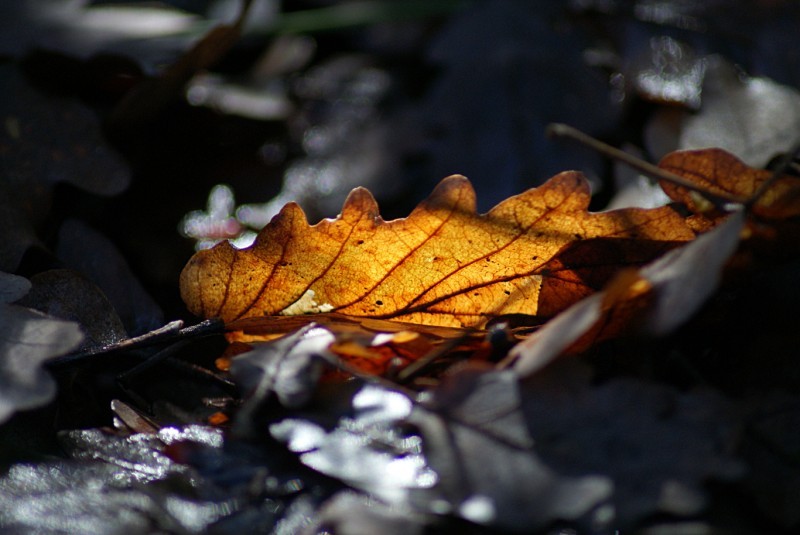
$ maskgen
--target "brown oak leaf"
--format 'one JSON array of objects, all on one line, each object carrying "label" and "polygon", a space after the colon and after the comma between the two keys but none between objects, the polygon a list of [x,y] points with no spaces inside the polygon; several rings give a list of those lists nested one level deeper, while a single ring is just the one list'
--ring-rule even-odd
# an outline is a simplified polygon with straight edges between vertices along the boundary
[{"label": "brown oak leaf", "polygon": [[[717,148],[696,150],[677,151],[667,154],[659,163],[659,167],[682,177],[697,185],[700,190],[718,194],[722,193],[737,197],[747,202],[772,175],[772,171],[753,168],[747,165],[731,153]],[[800,178],[785,175],[772,182],[752,206],[752,213],[762,218],[778,220],[800,216]],[[707,208],[701,197],[683,187],[662,181],[661,186],[671,199],[684,203],[694,213],[708,213]]]},{"label": "brown oak leaf", "polygon": [[[181,294],[190,311],[198,316],[222,318],[227,323],[247,317],[330,313],[448,327],[484,328],[491,319],[510,314],[540,315],[553,314],[599,288],[616,270],[645,263],[670,247],[695,238],[683,219],[670,207],[588,213],[590,194],[587,180],[578,172],[563,172],[538,187],[501,202],[486,214],[476,214],[475,192],[466,177],[448,176],[407,218],[384,222],[372,195],[362,187],[352,190],[339,216],[310,226],[300,206],[290,202],[260,233],[253,246],[239,251],[226,242],[194,255],[180,275]],[[574,266],[557,262],[560,252],[570,252]],[[586,246],[576,247],[574,243],[589,239]]]},{"label": "brown oak leaf", "polygon": [[738,198],[747,205],[747,219],[744,232],[746,239],[735,263],[741,268],[755,269],[753,262],[792,257],[800,251],[800,178],[786,174],[773,178],[773,171],[753,168],[745,164],[735,156],[721,149],[702,149],[690,151],[678,151],[666,155],[658,166],[680,176],[696,185],[699,191],[707,192],[711,195],[690,191],[686,188],[667,183],[662,181],[661,186],[673,200],[684,203],[694,215],[687,218],[687,222],[695,231],[706,232],[727,218],[728,214],[709,203],[705,198],[721,193]]},{"label": "brown oak leaf", "polygon": [[626,334],[640,334],[662,336],[673,331],[692,317],[720,285],[725,270],[740,241],[740,234],[745,222],[744,210],[732,214],[720,225],[689,243],[673,250],[640,269],[621,271],[603,290],[571,306],[511,350],[507,362],[513,362],[518,373],[523,376],[535,373],[561,355],[581,353],[600,341]]}]

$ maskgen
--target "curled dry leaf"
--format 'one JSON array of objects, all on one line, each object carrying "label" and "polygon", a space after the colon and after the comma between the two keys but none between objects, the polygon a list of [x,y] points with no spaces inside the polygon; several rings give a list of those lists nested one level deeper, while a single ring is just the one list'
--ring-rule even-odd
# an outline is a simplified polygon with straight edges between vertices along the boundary
[{"label": "curled dry leaf", "polygon": [[622,332],[635,330],[652,335],[665,335],[684,323],[700,308],[719,285],[724,266],[736,249],[745,220],[743,211],[738,211],[717,227],[688,244],[670,252],[639,270],[630,270],[619,274],[604,291],[597,293],[567,309],[510,351],[509,359],[520,376],[530,375],[540,370],[561,354],[581,352],[598,341],[617,336]]},{"label": "curled dry leaf", "polygon": [[[753,168],[747,165],[735,156],[721,149],[707,149],[673,152],[665,156],[659,163],[659,167],[682,177],[696,184],[699,190],[733,195],[745,201],[749,200],[772,175],[772,171]],[[779,220],[800,216],[800,178],[785,175],[774,181],[752,206],[752,213],[763,218]],[[685,188],[662,181],[661,186],[671,199],[684,203],[694,214],[707,212],[698,196]]]},{"label": "curled dry leaf", "polygon": [[[654,254],[695,237],[682,218],[669,207],[588,213],[590,194],[587,180],[578,172],[564,172],[538,187],[501,202],[486,214],[476,214],[475,192],[463,176],[449,176],[406,218],[386,222],[380,217],[375,200],[367,190],[357,187],[348,197],[339,216],[310,226],[300,206],[290,203],[264,228],[251,248],[236,250],[226,242],[196,254],[182,271],[180,283],[182,297],[192,312],[203,317],[218,317],[228,322],[247,317],[335,312],[352,316],[386,319],[437,326],[483,328],[491,319],[508,314],[538,315],[555,313],[595,290],[601,281],[586,281],[568,269],[552,270],[552,261],[564,249],[578,241],[594,239],[592,246],[582,248],[579,265],[587,273],[595,266],[622,268],[651,260],[654,255],[629,255],[630,250],[658,243]],[[569,291],[559,277],[562,272],[570,272]]]}]

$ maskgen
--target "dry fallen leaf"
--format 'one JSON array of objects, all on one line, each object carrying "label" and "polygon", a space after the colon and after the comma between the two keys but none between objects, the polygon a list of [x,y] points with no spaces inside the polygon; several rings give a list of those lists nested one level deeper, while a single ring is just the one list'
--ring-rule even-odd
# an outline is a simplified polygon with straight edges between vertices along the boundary
[{"label": "dry fallen leaf", "polygon": [[[485,332],[437,326],[432,326],[369,318],[362,318],[330,313],[302,316],[278,316],[246,318],[226,324],[226,337],[230,344],[223,355],[216,362],[218,368],[224,370],[230,369],[231,358],[251,350],[261,350],[270,346],[281,347],[284,340],[315,325],[330,333],[333,337],[327,348],[331,361],[337,364],[345,364],[363,373],[379,375],[398,372],[419,359],[431,359],[439,357],[444,353],[470,352],[472,359],[479,359],[489,355],[491,348]],[[351,377],[350,373],[335,366],[336,370],[329,370],[324,376],[325,381]]]},{"label": "dry fallen leaf", "polygon": [[530,375],[542,369],[560,355],[582,352],[599,341],[630,332],[660,336],[670,333],[691,318],[719,286],[724,267],[739,243],[740,234],[745,223],[744,210],[730,215],[726,221],[687,245],[676,249],[638,270],[630,270],[620,273],[604,290],[577,303],[554,318],[543,327],[510,351],[508,362],[513,362],[514,368],[520,376]]},{"label": "dry fallen leaf", "polygon": [[721,223],[728,215],[710,204],[706,198],[721,193],[741,199],[746,205],[748,215],[745,229],[746,239],[735,263],[741,268],[755,269],[756,257],[764,261],[770,259],[790,258],[798,253],[800,242],[800,178],[787,174],[773,176],[773,171],[753,168],[745,164],[735,156],[721,149],[704,149],[692,151],[679,151],[667,154],[658,166],[677,175],[697,185],[698,191],[694,192],[662,181],[661,186],[672,199],[684,203],[695,214],[687,218],[687,222],[695,231],[704,232]]},{"label": "dry fallen leaf", "polygon": [[[721,193],[733,195],[745,201],[757,193],[760,186],[772,176],[772,171],[753,168],[747,165],[735,156],[721,149],[707,149],[671,152],[659,162],[659,167],[682,177],[696,184],[699,190],[717,194]],[[774,181],[752,206],[752,213],[757,216],[769,219],[786,219],[800,215],[800,178],[785,175]],[[673,200],[685,203],[694,214],[707,212],[697,194],[679,186],[662,181],[661,185],[664,190]]]},{"label": "dry fallen leaf", "polygon": [[[506,314],[551,315],[595,290],[618,269],[643,264],[670,247],[694,238],[694,234],[671,208],[617,210],[603,213],[589,213],[590,187],[581,173],[564,171],[546,183],[500,203],[485,215],[475,213],[475,192],[466,178],[457,175],[446,178],[407,218],[386,222],[380,217],[375,200],[367,190],[357,187],[348,197],[339,216],[310,227],[300,206],[290,203],[264,228],[251,248],[237,250],[226,242],[196,254],[181,272],[181,294],[191,312],[204,317],[218,317],[227,322],[254,316],[292,315],[334,312],[351,316],[387,319],[437,326],[482,328],[492,319]],[[561,251],[578,241],[592,239],[592,245],[581,248],[576,272],[566,265],[553,270],[553,262]],[[580,274],[595,274],[585,281]],[[567,273],[565,285],[559,277]]]}]

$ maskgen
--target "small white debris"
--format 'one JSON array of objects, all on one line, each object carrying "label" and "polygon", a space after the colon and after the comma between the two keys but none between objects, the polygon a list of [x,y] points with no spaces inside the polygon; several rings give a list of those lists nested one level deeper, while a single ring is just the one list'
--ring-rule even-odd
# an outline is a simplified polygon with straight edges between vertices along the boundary
[{"label": "small white debris", "polygon": [[314,290],[308,289],[299,299],[281,311],[280,311],[279,315],[288,315],[286,316],[331,312],[334,308],[331,304],[327,303],[320,305],[316,302]]}]

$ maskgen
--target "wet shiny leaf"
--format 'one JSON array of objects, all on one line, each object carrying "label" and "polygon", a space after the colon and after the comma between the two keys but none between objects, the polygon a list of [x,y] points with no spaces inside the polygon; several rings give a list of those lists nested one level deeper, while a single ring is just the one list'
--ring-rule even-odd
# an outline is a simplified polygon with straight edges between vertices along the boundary
[{"label": "wet shiny leaf", "polygon": [[177,524],[163,514],[161,506],[140,490],[127,489],[130,480],[123,471],[112,465],[96,463],[89,464],[61,461],[31,465],[16,464],[0,480],[0,493],[4,498],[0,503],[0,518],[5,528],[20,533],[54,533],[74,532],[95,533],[144,532],[152,530],[154,525],[164,529],[175,529]]},{"label": "wet shiny leaf", "polygon": [[270,425],[270,433],[298,455],[304,464],[326,475],[340,479],[351,486],[364,491],[390,503],[402,504],[407,502],[410,489],[430,488],[436,482],[436,476],[427,466],[422,454],[420,437],[404,432],[397,424],[410,415],[414,403],[403,394],[367,384],[352,397],[352,416],[342,416],[331,431],[312,421],[296,418],[287,418]]},{"label": "wet shiny leaf", "polygon": [[35,465],[16,464],[0,480],[0,521],[5,528],[18,532],[55,533],[72,532],[101,533],[140,533],[156,531],[191,533],[204,532],[212,524],[237,512],[243,505],[231,495],[224,495],[212,484],[199,476],[191,467],[174,462],[163,453],[166,446],[183,442],[204,443],[209,447],[220,448],[222,440],[218,430],[192,426],[181,429],[165,427],[156,434],[116,435],[97,430],[73,431],[62,435],[63,447],[75,460],[48,461]]}]

